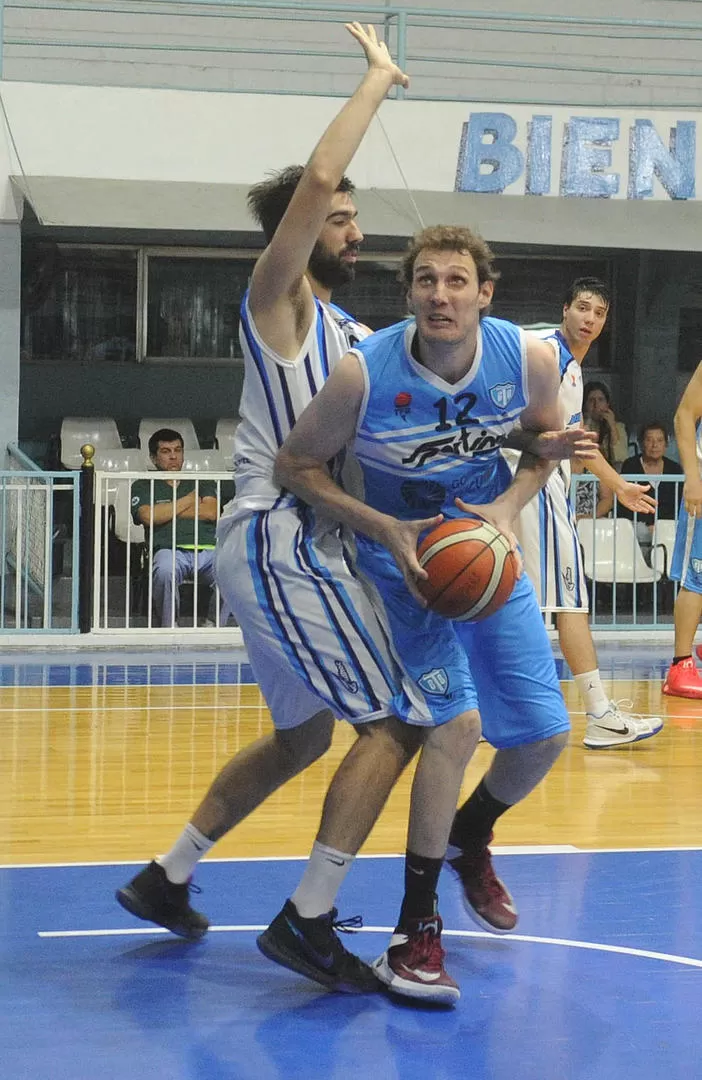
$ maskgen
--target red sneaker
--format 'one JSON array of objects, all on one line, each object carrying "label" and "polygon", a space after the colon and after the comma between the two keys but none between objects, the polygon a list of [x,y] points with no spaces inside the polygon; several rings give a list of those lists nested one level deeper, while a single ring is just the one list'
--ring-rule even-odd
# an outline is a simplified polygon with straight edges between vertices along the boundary
[{"label": "red sneaker", "polygon": [[693,699],[702,699],[702,679],[693,659],[690,657],[670,666],[663,685],[663,694]]},{"label": "red sneaker", "polygon": [[488,845],[492,839],[492,833],[484,846],[475,851],[462,850],[457,856],[448,859],[448,866],[454,871],[461,885],[464,908],[470,916],[481,928],[494,933],[502,934],[511,932],[516,926],[518,919],[518,913],[512,897],[502,881],[495,874]]},{"label": "red sneaker", "polygon": [[379,980],[397,994],[435,1004],[453,1005],[460,997],[460,990],[457,984],[446,972],[443,965],[445,953],[441,945],[442,920],[438,914],[423,920],[409,920],[405,927],[397,928],[391,939],[388,950],[379,957],[372,966]]}]

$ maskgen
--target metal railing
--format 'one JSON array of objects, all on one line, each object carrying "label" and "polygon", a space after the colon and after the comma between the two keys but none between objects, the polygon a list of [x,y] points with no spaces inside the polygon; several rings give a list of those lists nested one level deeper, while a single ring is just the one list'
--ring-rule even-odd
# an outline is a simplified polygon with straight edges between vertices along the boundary
[{"label": "metal railing", "polygon": [[675,517],[661,518],[656,508],[652,521],[643,521],[638,514],[623,513],[616,497],[611,513],[597,518],[599,481],[589,473],[572,477],[571,498],[578,517],[578,532],[583,554],[590,599],[590,623],[593,628],[618,630],[669,629],[673,626],[673,612],[679,586],[670,576],[684,476],[671,475],[627,475],[625,479],[652,485],[654,490],[668,484],[674,487]]},{"label": "metal railing", "polygon": [[[3,78],[48,81],[347,96],[358,76],[358,57],[339,34],[339,24],[353,18],[381,25],[398,64],[411,70],[413,98],[554,104],[567,100],[574,104],[698,107],[702,56],[702,21],[672,20],[419,7],[390,4],[347,5],[283,0],[110,0],[98,3],[81,0],[0,0],[0,58]],[[531,73],[528,97],[524,95],[524,72]]]},{"label": "metal railing", "polygon": [[[133,485],[142,480],[149,485],[149,505],[156,505],[155,482],[165,479],[163,472],[103,472],[96,470],[94,476],[94,544],[92,556],[92,629],[100,631],[160,631],[164,629],[193,630],[203,626],[221,628],[231,622],[229,613],[223,609],[220,594],[213,577],[213,549],[200,544],[198,519],[194,518],[194,551],[178,546],[175,511],[170,523],[170,542],[167,548],[155,543],[154,531],[134,520]],[[219,510],[233,495],[233,484],[230,472],[168,472],[168,479],[194,482],[195,499],[199,499],[205,484],[208,495],[213,489]],[[172,489],[173,506],[180,496],[175,485]]]},{"label": "metal railing", "polygon": [[63,472],[44,472],[15,445],[8,447],[9,469],[0,473],[0,548],[3,554],[0,569],[0,632],[21,632],[74,633],[78,631],[78,549],[79,493],[75,475]]}]

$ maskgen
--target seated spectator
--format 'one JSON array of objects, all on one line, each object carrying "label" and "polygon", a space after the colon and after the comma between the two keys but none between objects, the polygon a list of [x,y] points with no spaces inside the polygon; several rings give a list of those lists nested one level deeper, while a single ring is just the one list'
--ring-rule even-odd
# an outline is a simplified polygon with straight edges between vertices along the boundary
[{"label": "seated spectator", "polygon": [[[652,422],[642,427],[639,439],[642,448],[641,453],[628,458],[622,465],[622,474],[643,474],[653,477],[663,475],[683,475],[679,464],[665,455],[668,443],[668,432],[662,423]],[[658,502],[657,513],[658,518],[672,520],[676,518],[677,505],[682,492],[678,485],[673,483],[660,484],[652,481],[653,493]],[[646,514],[638,513],[637,518],[637,535],[643,550],[650,549],[655,517],[654,513]],[[633,520],[634,514],[624,506],[618,505],[618,514]]]},{"label": "seated spectator", "polygon": [[611,405],[610,391],[604,383],[597,381],[588,381],[583,388],[583,418],[584,426],[598,433],[599,447],[607,462],[618,470],[628,455],[628,438],[625,426],[621,421],[617,421]]},{"label": "seated spectator", "polygon": [[[593,476],[592,480],[578,482],[574,485],[575,489],[574,500],[576,519],[598,517],[605,517],[611,512],[613,505],[613,491]],[[571,461],[571,474],[583,474],[588,473],[586,463],[574,457]]]},{"label": "seated spectator", "polygon": [[[219,512],[215,482],[200,480],[196,487],[195,479],[160,479],[136,480],[132,487],[132,515],[135,522],[150,530],[153,539],[152,590],[155,619],[163,626],[177,625],[180,602],[178,587],[185,579],[197,575],[198,588],[210,587],[214,581],[213,567],[215,540],[215,524]],[[164,428],[156,431],[149,440],[149,452],[156,469],[162,472],[181,471],[184,460],[184,443],[179,431]]]}]

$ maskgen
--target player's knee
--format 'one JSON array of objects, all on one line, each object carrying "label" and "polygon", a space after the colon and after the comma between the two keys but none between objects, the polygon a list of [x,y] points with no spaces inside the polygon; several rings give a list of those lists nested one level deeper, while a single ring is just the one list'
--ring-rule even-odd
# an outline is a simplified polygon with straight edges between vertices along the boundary
[{"label": "player's knee", "polygon": [[546,764],[551,764],[555,762],[567,744],[568,742],[569,733],[566,731],[555,734],[536,743],[530,744],[532,753],[538,753]]},{"label": "player's knee", "polygon": [[392,716],[381,720],[355,725],[356,733],[362,741],[362,746],[367,746],[370,752],[386,759],[397,760],[401,770],[410,762],[424,741],[425,729],[399,720]]},{"label": "player's knee", "polygon": [[480,714],[475,708],[461,714],[449,722],[431,730],[427,737],[427,744],[458,761],[465,761],[469,760],[478,742],[481,732]]},{"label": "player's knee", "polygon": [[276,744],[290,774],[294,775],[306,768],[325,754],[331,745],[334,722],[333,714],[328,710],[322,710],[304,723],[293,729],[276,732]]}]

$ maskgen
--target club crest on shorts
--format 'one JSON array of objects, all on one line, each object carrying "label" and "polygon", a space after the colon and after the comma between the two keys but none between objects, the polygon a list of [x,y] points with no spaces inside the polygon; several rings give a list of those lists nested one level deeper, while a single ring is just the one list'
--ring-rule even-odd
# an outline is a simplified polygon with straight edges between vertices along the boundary
[{"label": "club crest on shorts", "polygon": [[445,669],[441,668],[436,668],[422,674],[418,680],[418,684],[423,691],[429,695],[444,696],[448,692],[449,684],[449,678]]},{"label": "club crest on shorts", "polygon": [[501,409],[506,409],[512,400],[516,390],[516,385],[513,383],[501,383],[491,387],[489,391],[491,399],[496,406]]},{"label": "club crest on shorts", "polygon": [[350,672],[344,661],[336,660],[335,662],[336,676],[348,692],[352,694],[358,693],[359,685]]},{"label": "club crest on shorts", "polygon": [[697,574],[702,574],[702,560],[695,558],[690,559],[690,564],[693,570]]},{"label": "club crest on shorts", "polygon": [[568,567],[563,573],[562,576],[565,587],[568,592],[574,592],[575,588],[575,582],[572,567]]}]

